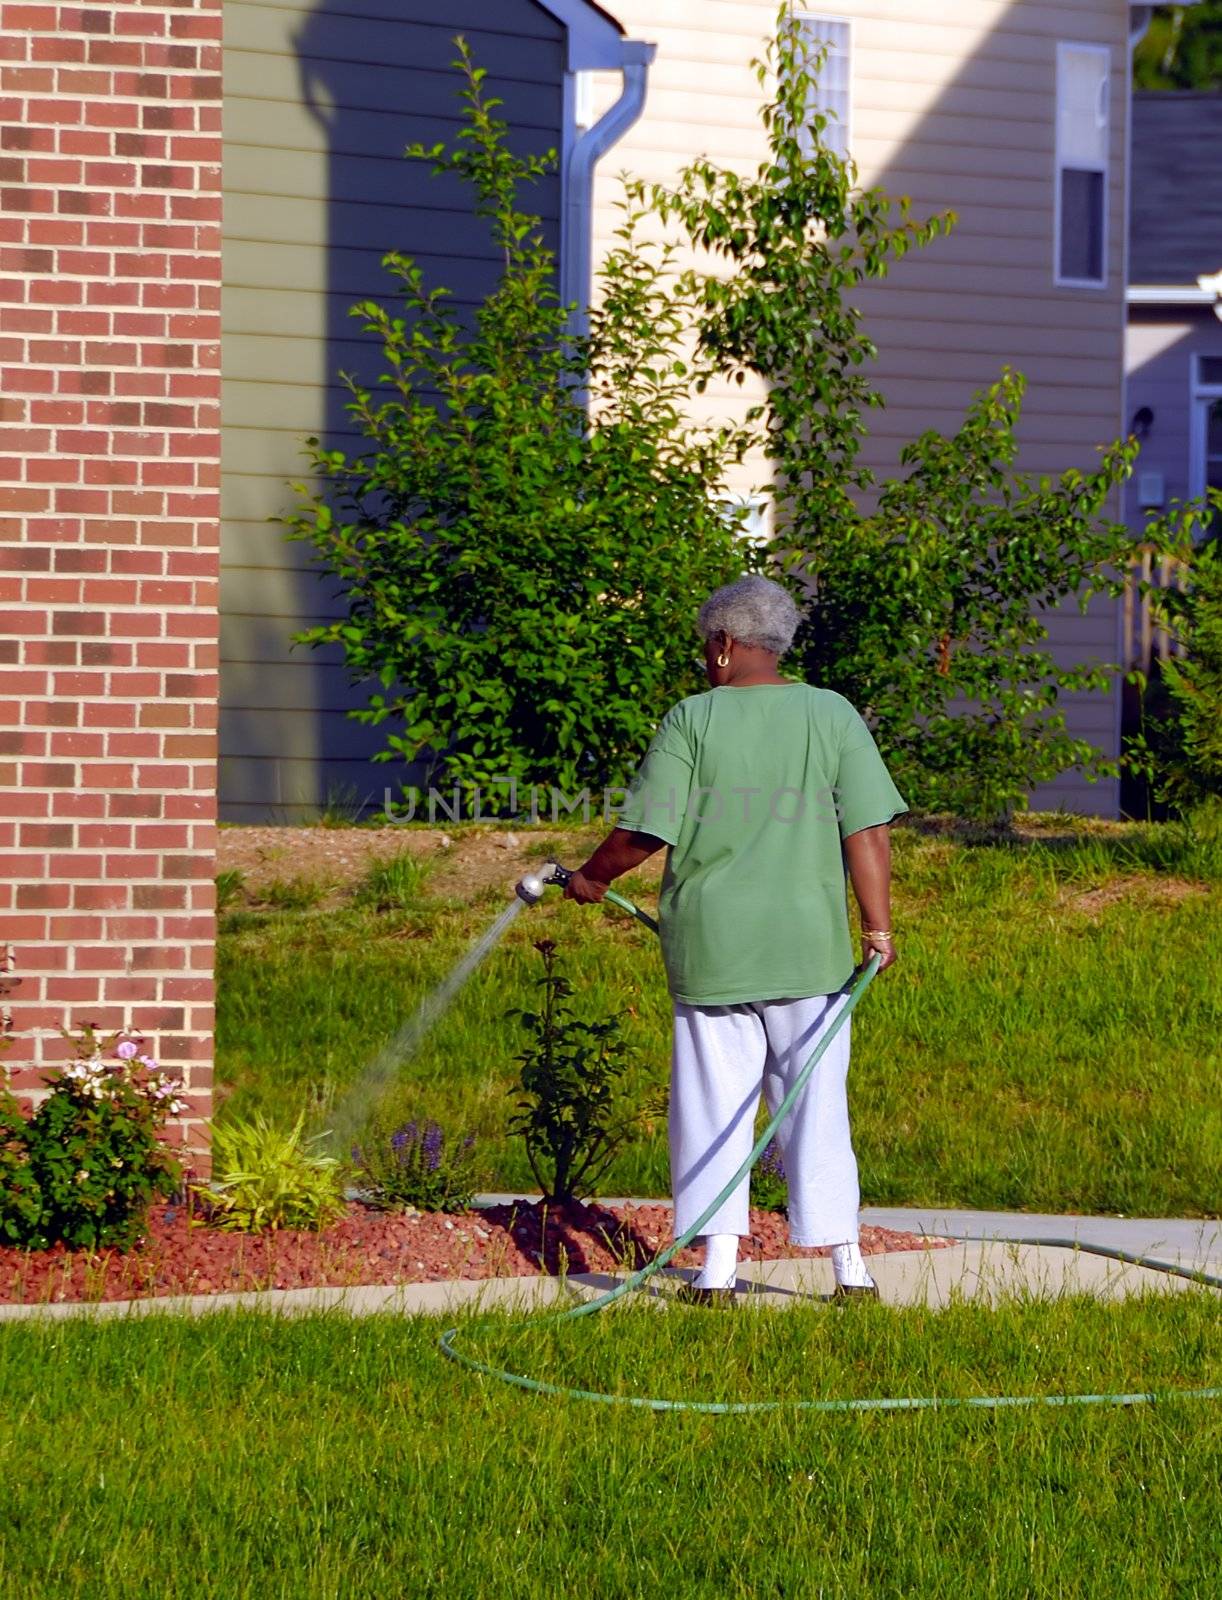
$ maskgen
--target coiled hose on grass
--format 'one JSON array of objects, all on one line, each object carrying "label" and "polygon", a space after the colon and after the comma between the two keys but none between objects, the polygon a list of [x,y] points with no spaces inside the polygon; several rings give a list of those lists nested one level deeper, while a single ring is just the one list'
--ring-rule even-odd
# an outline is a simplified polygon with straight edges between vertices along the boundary
[{"label": "coiled hose on grass", "polygon": [[[961,1408],[994,1409],[1040,1406],[1059,1407],[1094,1404],[1131,1406],[1166,1399],[1222,1399],[1222,1387],[1166,1391],[1163,1395],[1151,1392],[1054,1395],[1005,1395],[962,1397],[904,1397],[742,1402],[675,1400],[602,1392],[549,1383],[475,1359],[456,1347],[457,1327],[443,1332],[438,1344],[445,1356],[471,1371],[533,1393],[662,1412],[684,1411],[713,1414],[754,1414],[784,1410],[815,1412],[902,1411]],[[744,1162],[693,1225],[649,1262],[603,1295],[540,1320],[561,1323],[594,1315],[643,1286],[701,1233],[705,1225],[756,1163],[808,1082],[829,1044],[854,1010],[878,970],[881,958],[876,953],[860,972],[845,1001]],[[1068,1240],[1012,1238],[997,1242],[1069,1248],[1185,1278],[1207,1287],[1222,1289],[1222,1278],[1120,1250]],[[609,891],[606,898],[656,932],[657,924],[625,898]]]}]

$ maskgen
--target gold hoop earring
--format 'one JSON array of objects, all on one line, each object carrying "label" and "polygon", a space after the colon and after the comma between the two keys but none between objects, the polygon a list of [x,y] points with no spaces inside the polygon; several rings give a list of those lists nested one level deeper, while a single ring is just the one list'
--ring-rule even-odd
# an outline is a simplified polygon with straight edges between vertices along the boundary
[{"label": "gold hoop earring", "polygon": [[717,657],[716,665],[720,668],[724,669],[730,665],[731,658],[728,652],[724,651]]}]

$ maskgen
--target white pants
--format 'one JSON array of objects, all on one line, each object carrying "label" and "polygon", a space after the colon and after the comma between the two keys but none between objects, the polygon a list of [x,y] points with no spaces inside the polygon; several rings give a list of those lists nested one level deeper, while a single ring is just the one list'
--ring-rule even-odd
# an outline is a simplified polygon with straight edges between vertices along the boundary
[{"label": "white pants", "polygon": [[[761,1088],[773,1113],[849,996],[844,991],[829,995],[721,1006],[697,1006],[675,1001],[669,1129],[675,1236],[689,1228],[747,1157],[754,1142],[754,1124]],[[788,1184],[789,1233],[793,1243],[810,1247],[858,1240],[859,1184],[849,1125],[846,1090],[850,1050],[850,1017],[829,1045],[808,1084],[777,1132]],[[703,1233],[747,1234],[749,1179],[745,1177],[704,1226]]]}]

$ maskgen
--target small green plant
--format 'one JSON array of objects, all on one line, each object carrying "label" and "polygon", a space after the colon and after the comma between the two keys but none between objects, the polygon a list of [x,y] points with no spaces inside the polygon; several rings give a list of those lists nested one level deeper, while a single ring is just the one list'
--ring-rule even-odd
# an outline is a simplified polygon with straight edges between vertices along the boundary
[{"label": "small green plant", "polygon": [[73,1061],[47,1075],[50,1091],[27,1119],[7,1091],[0,1100],[0,1240],[29,1249],[47,1249],[59,1241],[71,1248],[130,1250],[144,1232],[150,1203],[176,1193],[181,1183],[181,1167],[158,1137],[168,1118],[186,1108],[177,1096],[181,1085],[163,1072],[136,1040],[121,1033],[103,1038],[89,1025],[77,1035],[65,1033],[76,1053]]},{"label": "small green plant", "polygon": [[528,1162],[546,1201],[562,1205],[592,1191],[640,1119],[640,1111],[625,1106],[620,1083],[632,1060],[632,1049],[623,1037],[620,1016],[593,1023],[575,1019],[566,1001],[573,990],[557,969],[555,942],[545,939],[534,944],[544,963],[542,1009],[534,1012],[513,1008],[505,1016],[520,1023],[531,1036],[531,1043],[514,1059],[520,1064],[520,1108],[509,1124],[510,1133],[524,1137]]},{"label": "small green plant", "polygon": [[377,911],[416,909],[424,895],[431,864],[406,852],[372,865],[358,887],[356,895],[357,903],[371,907]]},{"label": "small green plant", "polygon": [[352,827],[358,823],[365,809],[365,801],[355,785],[346,783],[328,785],[325,801],[317,819],[317,826],[324,829],[338,829]]},{"label": "small green plant", "polygon": [[283,911],[301,911],[311,909],[321,901],[328,891],[329,885],[325,882],[306,876],[299,875],[286,879],[274,879],[258,890],[258,898],[273,909]]},{"label": "small green plant", "polygon": [[388,1139],[376,1137],[352,1153],[360,1178],[374,1204],[383,1210],[415,1209],[432,1212],[459,1212],[469,1208],[475,1189],[474,1135],[447,1140],[438,1123],[412,1121],[395,1130]]},{"label": "small green plant", "polygon": [[272,1126],[261,1113],[252,1118],[213,1125],[214,1184],[210,1187],[195,1186],[193,1192],[200,1201],[208,1225],[229,1231],[258,1232],[289,1228],[318,1231],[345,1213],[340,1162],[311,1148],[326,1136],[303,1137],[304,1112],[289,1131]]},{"label": "small green plant", "polygon": [[783,1159],[777,1143],[774,1139],[768,1145],[753,1168],[750,1177],[750,1204],[758,1209],[784,1213],[787,1209],[788,1200],[787,1179]]},{"label": "small green plant", "polygon": [[225,869],[215,876],[216,898],[216,909],[218,914],[224,913],[242,895],[245,884],[245,874],[239,869]]}]

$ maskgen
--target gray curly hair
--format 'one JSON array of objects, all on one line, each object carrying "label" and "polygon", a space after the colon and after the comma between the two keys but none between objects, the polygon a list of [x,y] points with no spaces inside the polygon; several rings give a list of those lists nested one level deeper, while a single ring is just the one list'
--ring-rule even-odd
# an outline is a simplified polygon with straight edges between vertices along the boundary
[{"label": "gray curly hair", "polygon": [[789,592],[779,584],[763,576],[749,574],[713,592],[700,608],[697,625],[704,639],[723,633],[747,646],[782,654],[790,647],[799,622],[798,607]]}]

